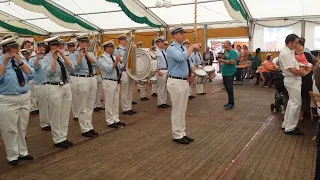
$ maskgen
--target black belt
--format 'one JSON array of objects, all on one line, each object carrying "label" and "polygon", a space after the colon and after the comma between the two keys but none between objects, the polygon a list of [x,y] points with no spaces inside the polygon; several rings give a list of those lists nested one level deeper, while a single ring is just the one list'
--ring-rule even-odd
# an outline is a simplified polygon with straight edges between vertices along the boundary
[{"label": "black belt", "polygon": [[167,68],[159,68],[161,69],[157,69],[160,70],[167,70]]},{"label": "black belt", "polygon": [[70,74],[71,76],[80,77],[93,77],[95,75],[80,75]]},{"label": "black belt", "polygon": [[66,84],[68,84],[68,82],[64,83],[65,82],[47,82],[44,84],[54,85],[58,85],[62,86]]},{"label": "black belt", "polygon": [[178,77],[170,76],[168,77],[170,78],[183,80],[187,80],[187,78]]},{"label": "black belt", "polygon": [[105,80],[116,81],[117,83],[118,80],[106,78],[102,78]]}]

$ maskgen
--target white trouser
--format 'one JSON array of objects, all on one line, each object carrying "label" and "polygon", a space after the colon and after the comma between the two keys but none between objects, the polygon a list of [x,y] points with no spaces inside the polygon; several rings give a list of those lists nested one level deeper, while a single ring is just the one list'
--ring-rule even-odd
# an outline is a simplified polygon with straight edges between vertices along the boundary
[{"label": "white trouser", "polygon": [[157,74],[157,104],[158,106],[162,104],[166,104],[167,102],[167,85],[166,87],[167,79],[167,74],[165,73],[161,76],[158,75],[158,72]]},{"label": "white trouser", "polygon": [[125,70],[123,73],[122,71],[121,84],[121,95],[122,109],[124,112],[127,111],[131,110],[132,106],[132,98],[133,82],[134,82],[132,78],[131,79]]},{"label": "white trouser", "polygon": [[94,106],[95,108],[97,107],[101,107],[101,102],[103,99],[103,90],[102,83],[102,79],[101,75],[97,75],[96,77],[97,83],[97,88],[95,102]]},{"label": "white trouser", "polygon": [[30,92],[20,95],[10,96],[0,95],[0,130],[5,146],[7,156],[7,160],[10,161],[17,160],[20,156],[22,157],[28,155],[28,151],[27,146],[25,139],[26,131],[29,119],[30,103],[30,97],[31,93]]},{"label": "white trouser", "polygon": [[30,80],[29,83],[30,90],[31,94],[30,99],[30,111],[34,111],[38,110],[37,101],[36,95],[35,93],[33,80]]},{"label": "white trouser", "polygon": [[94,104],[96,96],[97,86],[97,84],[96,77],[77,77],[73,80],[76,85],[77,91],[79,93],[78,102],[78,119],[81,131],[81,133],[84,133],[89,131],[93,129],[92,122],[92,117]]},{"label": "white trouser", "polygon": [[172,129],[173,139],[179,139],[184,137],[182,136],[186,136],[185,129],[186,126],[185,121],[185,117],[187,108],[188,100],[189,89],[188,87],[189,83],[185,80],[174,79],[172,78],[168,78],[167,84],[167,88],[170,94],[172,105],[172,112],[171,117]]},{"label": "white trouser", "polygon": [[[200,84],[196,83],[196,93],[198,94],[203,93],[203,82],[199,83]],[[197,76],[196,77],[196,82],[198,82],[198,79],[202,80],[205,78]]]},{"label": "white trouser", "polygon": [[299,115],[301,107],[302,102],[301,97],[301,77],[285,77],[284,80],[284,84],[288,92],[289,98],[285,114],[283,123],[282,124],[282,128],[285,128],[285,132],[287,132],[291,131],[295,129],[298,123],[299,119]]},{"label": "white trouser", "polygon": [[77,81],[77,77],[73,76],[70,76],[70,83],[72,94],[72,104],[71,108],[72,112],[74,118],[78,118],[79,116],[79,98],[80,94],[78,89],[77,86],[78,86]]},{"label": "white trouser", "polygon": [[151,84],[151,94],[153,94],[157,92],[157,83],[153,84]]},{"label": "white trouser", "polygon": [[51,125],[49,124],[48,109],[48,100],[47,85],[34,85],[34,88],[37,99],[39,103],[39,112],[40,124],[41,128]]},{"label": "white trouser", "polygon": [[192,84],[189,84],[189,96],[193,95],[192,86]]},{"label": "white trouser", "polygon": [[119,88],[120,88],[117,82],[115,81],[107,80],[103,80],[102,84],[103,86],[105,97],[105,111],[106,121],[108,125],[119,122]]},{"label": "white trouser", "polygon": [[49,110],[49,122],[51,126],[52,137],[55,144],[65,141],[67,138],[68,131],[68,127],[70,112],[72,97],[71,89],[69,84],[67,84],[62,86],[56,85],[47,85]]},{"label": "white trouser", "polygon": [[140,98],[142,98],[146,97],[146,84],[142,85],[138,83],[137,85],[139,90],[140,90]]}]

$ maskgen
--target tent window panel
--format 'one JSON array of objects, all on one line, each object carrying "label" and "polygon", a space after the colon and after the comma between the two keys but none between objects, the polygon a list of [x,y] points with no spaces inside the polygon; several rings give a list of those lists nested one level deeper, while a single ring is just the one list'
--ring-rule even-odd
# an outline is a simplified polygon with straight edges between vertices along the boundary
[{"label": "tent window panel", "polygon": [[282,27],[276,28],[264,27],[264,41],[262,49],[266,51],[271,51],[278,50],[282,48],[283,48],[286,36],[293,33],[293,30],[291,26],[287,27]]},{"label": "tent window panel", "polygon": [[315,49],[318,49],[319,51],[320,47],[320,26],[315,26],[314,42],[315,43],[314,46],[315,44]]}]

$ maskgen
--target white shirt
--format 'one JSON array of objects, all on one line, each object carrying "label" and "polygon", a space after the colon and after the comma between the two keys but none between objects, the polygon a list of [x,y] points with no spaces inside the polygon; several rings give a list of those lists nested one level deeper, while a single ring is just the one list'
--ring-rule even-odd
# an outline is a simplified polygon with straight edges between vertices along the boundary
[{"label": "white shirt", "polygon": [[281,51],[279,55],[279,64],[284,76],[286,77],[290,77],[295,76],[295,75],[291,73],[289,69],[291,68],[295,68],[299,70],[300,69],[298,61],[295,59],[295,55],[293,50],[290,50],[286,45]]}]

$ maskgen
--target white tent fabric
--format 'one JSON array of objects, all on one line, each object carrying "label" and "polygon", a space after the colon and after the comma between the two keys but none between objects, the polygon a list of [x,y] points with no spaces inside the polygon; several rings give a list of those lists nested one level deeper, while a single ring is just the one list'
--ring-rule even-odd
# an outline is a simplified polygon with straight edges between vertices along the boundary
[{"label": "white tent fabric", "polygon": [[[254,49],[258,47],[266,50],[270,50],[270,44],[274,45],[273,49],[278,49],[278,42],[282,42],[284,34],[291,32],[301,35],[301,21],[305,19],[305,36],[307,40],[307,46],[311,49],[320,48],[320,12],[318,9],[320,6],[320,0],[269,0],[265,1],[251,0],[238,0],[248,15],[248,20],[254,24],[254,32],[252,41]],[[133,29],[141,31],[157,31],[157,28],[151,28],[146,24],[137,23],[131,20],[117,3],[112,3],[105,0],[49,0],[61,8],[62,7],[79,19],[81,19],[105,33],[112,33],[122,31],[127,31]],[[26,29],[39,34],[46,34],[51,33],[55,34],[80,32],[84,29],[77,24],[65,23],[57,20],[53,15],[49,14],[41,7],[33,11],[28,11],[33,8],[24,6],[23,0],[0,0],[0,20],[10,25]],[[171,8],[162,7],[160,8],[156,7],[156,2],[161,0],[123,0],[122,3],[125,4],[127,9],[137,17],[145,17],[152,23],[157,25],[160,24],[170,28],[171,27],[182,23],[185,27],[192,28],[194,21],[194,0],[170,0],[172,4]],[[248,25],[246,21],[234,20],[229,14],[224,3],[229,1],[217,0],[197,0],[198,4],[197,22],[200,27],[207,23],[208,28],[243,27]],[[5,28],[0,28],[0,33],[9,32]]]}]

